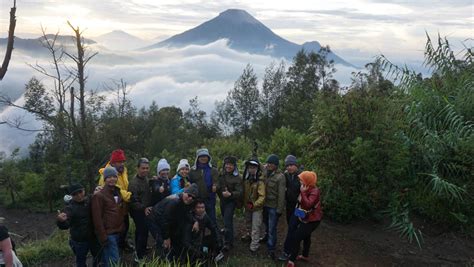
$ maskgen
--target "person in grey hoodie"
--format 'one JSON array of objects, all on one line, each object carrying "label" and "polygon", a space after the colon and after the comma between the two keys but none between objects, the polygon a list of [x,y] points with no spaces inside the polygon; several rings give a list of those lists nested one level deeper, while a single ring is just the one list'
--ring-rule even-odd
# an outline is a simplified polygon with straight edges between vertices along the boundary
[{"label": "person in grey hoodie", "polygon": [[202,148],[197,150],[196,155],[196,159],[194,165],[191,169],[189,176],[189,180],[191,184],[196,184],[199,190],[199,194],[198,197],[203,200],[204,200],[206,208],[206,212],[212,220],[215,225],[216,223],[216,212],[215,208],[216,202],[216,194],[217,188],[218,170],[211,163],[212,159],[207,148]]}]

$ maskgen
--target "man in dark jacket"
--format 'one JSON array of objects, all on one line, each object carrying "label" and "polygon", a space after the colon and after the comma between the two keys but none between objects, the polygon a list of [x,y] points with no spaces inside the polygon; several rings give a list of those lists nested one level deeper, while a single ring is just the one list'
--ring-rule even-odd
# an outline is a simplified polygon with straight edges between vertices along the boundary
[{"label": "man in dark jacket", "polygon": [[102,261],[103,266],[113,266],[118,264],[120,259],[118,246],[120,235],[123,231],[124,227],[124,202],[121,195],[120,190],[116,185],[118,178],[118,173],[114,167],[106,167],[103,172],[104,182],[105,184],[102,190],[95,193],[92,199],[92,216],[96,235],[101,245]]},{"label": "man in dark jacket", "polygon": [[[184,228],[183,241],[182,240],[183,250],[182,258],[185,262],[189,259],[192,266],[198,261],[203,263],[215,256],[222,248],[222,240],[219,236],[217,226],[212,221],[205,211],[205,203],[201,200],[197,200],[194,204],[194,208],[190,215]],[[210,232],[210,235],[206,235],[206,230]]]},{"label": "man in dark jacket", "polygon": [[196,155],[196,159],[194,165],[191,170],[189,174],[189,179],[190,183],[197,184],[199,192],[198,198],[204,200],[206,207],[206,212],[213,222],[216,224],[216,210],[215,212],[218,171],[217,168],[213,167],[211,163],[212,159],[207,148],[202,148],[197,150]]},{"label": "man in dark jacket", "polygon": [[264,214],[263,212],[264,221],[267,231],[267,246],[270,258],[274,259],[276,258],[275,253],[277,241],[277,227],[278,221],[285,207],[285,191],[286,187],[284,175],[278,170],[279,163],[279,159],[277,155],[272,154],[266,159],[265,178],[265,188],[266,192],[265,195]]},{"label": "man in dark jacket", "polygon": [[72,184],[69,188],[69,193],[72,197],[72,199],[64,209],[63,211],[58,213],[57,218],[57,225],[60,229],[65,230],[69,229],[70,233],[70,237],[69,244],[76,258],[76,266],[80,267],[87,266],[86,261],[88,252],[90,251],[93,257],[93,266],[97,266],[99,259],[98,255],[99,247],[97,240],[94,234],[91,213],[91,206],[90,199],[85,195],[85,191],[83,186],[79,184]]},{"label": "man in dark jacket", "polygon": [[298,201],[298,196],[300,192],[300,187],[301,185],[298,176],[301,173],[297,165],[297,161],[296,157],[292,155],[288,155],[285,159],[285,164],[286,170],[284,174],[286,181],[286,217],[287,223],[289,226],[290,219],[293,213],[294,213],[295,207]]},{"label": "man in dark jacket", "polygon": [[242,178],[239,173],[237,166],[237,158],[230,156],[224,159],[224,164],[222,172],[218,179],[217,193],[220,199],[220,206],[224,224],[224,250],[227,251],[233,247],[234,235],[233,218],[235,209],[238,203],[242,203],[242,195],[243,189],[242,182]]},{"label": "man in dark jacket", "polygon": [[151,194],[148,177],[150,168],[149,160],[145,158],[141,158],[138,162],[137,167],[137,173],[131,181],[129,185],[129,190],[132,194],[130,206],[130,214],[134,221],[135,225],[135,237],[136,259],[139,260],[145,256],[148,236],[148,229],[145,220],[146,216],[150,214],[152,208],[151,205]]},{"label": "man in dark jacket", "polygon": [[198,194],[198,190],[197,185],[194,184],[185,189],[183,193],[171,195],[167,197],[154,206],[150,215],[146,219],[148,227],[152,235],[156,242],[157,255],[162,257],[166,254],[172,257],[180,257],[182,247],[181,244],[183,231],[187,216],[188,217],[191,210],[191,205]]}]

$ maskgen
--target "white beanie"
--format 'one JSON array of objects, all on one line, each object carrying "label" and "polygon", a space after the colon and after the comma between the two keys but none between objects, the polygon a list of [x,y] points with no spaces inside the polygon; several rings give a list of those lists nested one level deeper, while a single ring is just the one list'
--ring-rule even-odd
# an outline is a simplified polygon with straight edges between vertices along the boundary
[{"label": "white beanie", "polygon": [[166,169],[169,170],[170,170],[170,166],[166,159],[160,159],[157,165],[157,174],[159,175],[160,172]]},{"label": "white beanie", "polygon": [[190,168],[190,165],[187,159],[181,159],[179,163],[177,168],[177,172],[178,172],[183,168],[185,167]]}]

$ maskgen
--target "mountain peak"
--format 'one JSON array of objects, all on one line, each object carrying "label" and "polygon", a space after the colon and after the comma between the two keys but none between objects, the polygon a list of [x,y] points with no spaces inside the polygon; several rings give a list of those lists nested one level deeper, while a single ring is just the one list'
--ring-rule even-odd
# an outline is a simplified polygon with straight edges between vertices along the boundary
[{"label": "mountain peak", "polygon": [[246,11],[241,9],[228,9],[222,12],[221,12],[217,18],[217,19],[221,19],[235,23],[260,23],[260,22]]}]

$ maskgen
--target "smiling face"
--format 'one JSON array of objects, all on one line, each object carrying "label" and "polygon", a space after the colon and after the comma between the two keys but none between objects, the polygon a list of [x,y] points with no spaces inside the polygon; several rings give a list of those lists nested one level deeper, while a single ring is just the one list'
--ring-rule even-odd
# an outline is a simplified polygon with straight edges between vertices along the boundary
[{"label": "smiling face", "polygon": [[149,163],[141,163],[137,170],[137,173],[139,177],[145,177],[149,175],[150,168]]},{"label": "smiling face", "polygon": [[253,165],[249,165],[248,168],[248,172],[249,174],[254,176],[255,175],[256,175],[258,169],[257,166]]},{"label": "smiling face", "polygon": [[194,196],[190,194],[186,193],[183,193],[182,196],[183,202],[187,205],[188,205],[192,204],[194,200]]},{"label": "smiling face", "polygon": [[297,173],[295,172],[299,169],[298,168],[296,165],[292,164],[291,164],[287,166],[286,167],[286,171],[287,169],[288,173],[292,174]]},{"label": "smiling face", "polygon": [[118,180],[118,177],[116,176],[111,176],[105,179],[105,184],[108,186],[112,186],[112,187],[116,185]]},{"label": "smiling face", "polygon": [[179,172],[178,172],[181,177],[188,177],[189,171],[190,171],[188,167],[184,167],[180,169]]},{"label": "smiling face", "polygon": [[205,204],[201,202],[200,202],[196,204],[194,210],[195,214],[199,216],[203,215],[205,212]]},{"label": "smiling face", "polygon": [[224,168],[227,173],[233,173],[235,169],[235,168],[234,164],[230,163],[225,163]]},{"label": "smiling face", "polygon": [[79,191],[74,193],[73,195],[72,193],[72,199],[76,202],[82,202],[84,199],[85,195],[85,191],[83,189]]}]

